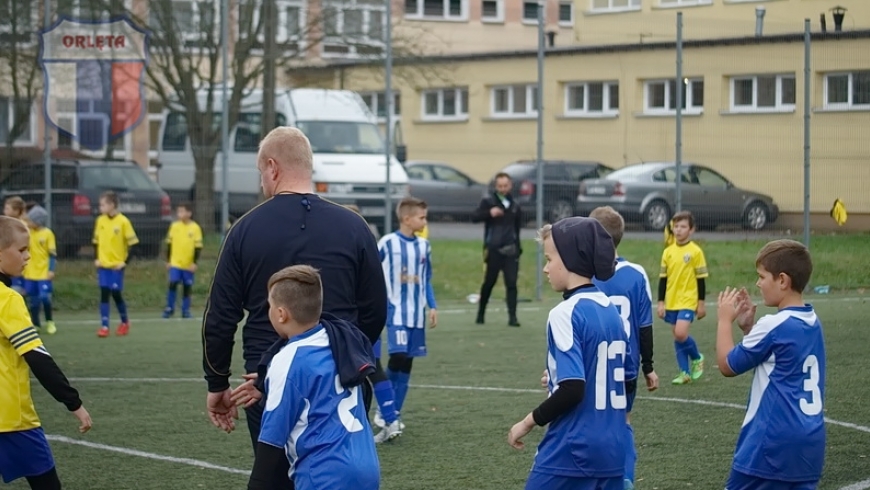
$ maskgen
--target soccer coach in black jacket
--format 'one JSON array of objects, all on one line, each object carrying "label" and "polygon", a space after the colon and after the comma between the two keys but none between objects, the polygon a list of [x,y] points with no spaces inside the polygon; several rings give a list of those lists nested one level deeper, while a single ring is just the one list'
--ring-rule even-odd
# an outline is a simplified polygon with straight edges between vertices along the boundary
[{"label": "soccer coach in black jacket", "polygon": [[517,283],[519,260],[521,254],[520,231],[522,224],[522,213],[519,205],[511,195],[512,181],[508,174],[502,172],[495,175],[495,192],[483,198],[478,208],[473,215],[473,222],[485,221],[484,241],[485,277],[481,287],[476,324],[484,324],[485,311],[493,288],[500,272],[502,272],[506,290],[506,299],[508,311],[508,326],[520,327],[516,314],[517,304]]},{"label": "soccer coach in black jacket", "polygon": [[[202,326],[203,366],[208,387],[207,405],[209,416],[214,425],[228,431],[233,430],[237,411],[230,397],[230,369],[235,333],[244,313],[248,312],[242,335],[245,373],[256,373],[261,356],[279,337],[270,323],[267,284],[272,274],[288,266],[306,264],[318,269],[322,277],[323,311],[355,325],[373,342],[377,340],[386,322],[387,307],[386,286],[375,239],[363,217],[344,207],[324,200],[312,193],[313,156],[309,141],[300,130],[288,127],[280,127],[271,131],[261,142],[257,164],[264,194],[268,199],[243,216],[232,226],[222,245],[208,297]],[[254,448],[259,435],[262,406],[256,405],[246,410],[247,423]]]}]

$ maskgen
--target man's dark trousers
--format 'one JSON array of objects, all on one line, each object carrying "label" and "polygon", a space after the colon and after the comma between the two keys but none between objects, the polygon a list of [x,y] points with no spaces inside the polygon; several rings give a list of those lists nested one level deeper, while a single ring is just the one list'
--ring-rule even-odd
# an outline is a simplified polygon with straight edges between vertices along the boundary
[{"label": "man's dark trousers", "polygon": [[503,272],[503,278],[506,288],[506,301],[510,320],[516,320],[517,300],[517,284],[519,261],[519,255],[507,256],[495,250],[486,250],[486,268],[484,281],[481,288],[479,304],[479,312],[478,316],[481,317],[485,311],[493,288],[497,280],[499,273]]}]

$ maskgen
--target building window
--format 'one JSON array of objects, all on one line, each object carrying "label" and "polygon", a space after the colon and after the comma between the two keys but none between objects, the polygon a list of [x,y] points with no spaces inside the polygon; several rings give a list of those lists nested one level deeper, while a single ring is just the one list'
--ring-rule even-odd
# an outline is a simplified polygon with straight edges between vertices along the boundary
[{"label": "building window", "polygon": [[[276,0],[274,6],[277,16],[277,31],[276,40],[278,44],[288,51],[293,51],[297,53],[304,51],[303,43],[307,24],[305,4],[302,0]],[[262,49],[265,40],[264,35],[265,27],[259,24],[263,6],[262,1],[240,0],[238,4],[238,38],[245,39],[256,32],[257,36],[257,49]]]},{"label": "building window", "polygon": [[764,75],[749,77],[735,77],[731,79],[731,111],[738,112],[756,112],[789,111],[794,110],[796,97],[796,84],[794,75]]},{"label": "building window", "polygon": [[619,89],[618,82],[587,82],[585,83],[571,83],[565,85],[565,116],[594,116],[617,115],[619,107]]},{"label": "building window", "polygon": [[559,3],[558,17],[559,25],[565,27],[569,27],[574,25],[574,5],[572,1],[563,1]]},{"label": "building window", "polygon": [[539,5],[537,1],[524,1],[523,4],[522,19],[523,23],[530,24],[537,24],[538,20],[538,11]]},{"label": "building window", "polygon": [[461,20],[467,20],[467,0],[405,0],[405,17],[409,18],[422,19]]},{"label": "building window", "polygon": [[680,6],[708,5],[712,4],[712,0],[659,0],[659,5],[663,7]]},{"label": "building window", "polygon": [[348,0],[340,3],[330,2],[325,4],[322,14],[323,18],[323,29],[325,36],[323,43],[323,54],[336,56],[376,55],[383,51],[386,29],[386,15],[385,6],[379,3],[371,3],[364,0]]},{"label": "building window", "polygon": [[[107,156],[110,150],[113,157],[124,158],[131,141],[131,132],[113,140],[109,141],[109,127],[104,115],[94,111],[95,105],[91,102],[76,101],[75,99],[56,99],[57,110],[54,120],[57,126],[58,147],[73,149],[95,157]],[[81,145],[80,140],[92,143],[99,143],[88,147]],[[70,135],[78,135],[77,140]]]},{"label": "building window", "polygon": [[422,120],[467,120],[468,116],[468,89],[464,87],[424,91],[422,94]]},{"label": "building window", "polygon": [[[371,111],[373,113],[381,120],[385,119],[387,111],[385,95],[384,91],[378,92],[360,92],[359,94]],[[401,96],[400,91],[393,90],[393,110],[392,117],[398,117],[401,115]]]},{"label": "building window", "polygon": [[57,5],[57,15],[62,15],[69,16],[83,20],[107,20],[114,15],[120,15],[125,14],[130,6],[123,0],[58,0]]},{"label": "building window", "polygon": [[220,36],[219,28],[220,24],[219,5],[213,0],[200,1],[182,0],[154,0],[149,3],[149,27],[152,32],[151,43],[160,46],[169,42],[170,33],[180,33],[185,46],[191,48],[201,47],[210,42],[219,42]]},{"label": "building window", "polygon": [[6,0],[0,3],[0,41],[6,46],[5,49],[12,49],[8,46],[14,43],[20,43],[27,44],[34,41],[39,19],[39,11],[36,7],[37,4],[35,0]]},{"label": "building window", "polygon": [[596,12],[615,12],[622,11],[639,10],[641,7],[641,0],[591,0],[590,10]]},{"label": "building window", "polygon": [[[12,98],[6,97],[0,97],[0,145],[5,146],[12,131],[21,131],[14,142],[15,145],[22,144],[34,144],[33,138],[35,118],[32,101],[24,100],[18,100],[16,103]],[[28,123],[22,123],[23,127],[15,128],[16,121],[21,121],[25,117],[29,117]]]},{"label": "building window", "polygon": [[484,22],[504,22],[504,0],[482,0],[481,21]]},{"label": "building window", "polygon": [[865,109],[870,108],[870,71],[854,71],[856,72],[830,74],[825,75],[825,107],[837,109]]},{"label": "building window", "polygon": [[[645,113],[660,114],[672,114],[676,112],[676,80],[663,80],[647,81],[644,87]],[[700,114],[703,110],[704,84],[703,79],[692,79],[684,78],[683,83],[683,102],[682,107],[687,114]]]},{"label": "building window", "polygon": [[497,87],[491,88],[491,113],[493,117],[529,117],[537,115],[537,89],[536,85],[528,84],[530,85],[518,85]]}]

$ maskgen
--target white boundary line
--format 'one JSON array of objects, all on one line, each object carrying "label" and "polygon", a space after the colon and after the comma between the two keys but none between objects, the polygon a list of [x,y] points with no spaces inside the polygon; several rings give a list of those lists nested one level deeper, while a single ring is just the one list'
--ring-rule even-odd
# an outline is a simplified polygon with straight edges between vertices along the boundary
[{"label": "white boundary line", "polygon": [[[826,298],[818,296],[812,296],[811,298],[807,298],[809,303],[851,302],[870,301],[870,296],[850,297],[834,297]],[[189,323],[201,323],[201,317],[197,316],[189,319],[183,319],[175,317],[170,319],[164,319],[161,317],[152,317],[130,318],[131,322],[146,322],[159,321]],[[447,308],[438,310],[439,314],[467,314],[477,312],[476,306],[466,308]],[[99,325],[100,320],[77,320],[63,321],[63,325]],[[517,311],[528,312],[540,311],[548,307],[546,306],[527,306],[525,307],[519,307]],[[495,307],[487,310],[489,312],[499,312],[506,310],[503,308]],[[718,303],[711,301],[707,301],[706,306],[714,306]]]},{"label": "white boundary line", "polygon": [[47,435],[46,438],[51,441],[60,442],[96,449],[113,452],[155,460],[177,463],[201,468],[221,471],[236,474],[249,475],[251,471],[222,466],[198,460],[186,458],[180,458],[152,453],[121,447],[90,442],[57,435]]},{"label": "white boundary line", "polygon": [[[226,467],[188,458],[179,458],[125,448],[84,441],[56,435],[47,435],[49,440],[77,445],[151,459],[222,471],[237,474],[249,475],[250,471]],[[479,386],[441,385],[420,384],[409,386],[414,388],[449,390],[502,392],[507,393],[543,394],[543,389],[529,389]],[[159,378],[82,377],[80,378],[70,378],[71,382],[124,382],[128,383],[147,382],[163,383],[170,382],[201,382],[201,378]],[[723,402],[666,397],[646,396],[637,396],[638,399],[737,409],[744,409],[745,405]],[[825,417],[826,423],[843,427],[863,432],[870,433],[870,427],[832,419]],[[842,487],[838,490],[863,490],[870,489],[870,479]]]}]

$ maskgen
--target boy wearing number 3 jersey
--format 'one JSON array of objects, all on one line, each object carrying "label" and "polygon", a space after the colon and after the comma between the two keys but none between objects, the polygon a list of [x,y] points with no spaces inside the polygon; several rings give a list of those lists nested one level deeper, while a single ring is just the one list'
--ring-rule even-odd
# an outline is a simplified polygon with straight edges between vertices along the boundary
[{"label": "boy wearing number 3 jersey", "polygon": [[[823,469],[826,437],[824,422],[824,407],[826,360],[822,327],[811,305],[805,304],[801,295],[812,274],[812,259],[805,246],[793,240],[776,240],[764,246],[756,257],[757,283],[765,305],[778,308],[778,312],[755,321],[756,308],[745,289],[727,289],[718,296],[717,360],[723,376],[730,377],[754,370],[748,406],[736,447],[731,473],[726,485],[726,490],[811,490],[816,489]],[[735,348],[731,328],[735,319],[745,336]]]},{"label": "boy wearing number 3 jersey", "polygon": [[[367,420],[360,384],[370,372],[373,361],[368,342],[360,332],[352,342],[343,339],[322,320],[322,284],[318,271],[306,264],[284,268],[269,279],[269,319],[281,338],[286,340],[268,364],[265,377],[265,402],[255,460],[247,490],[270,490],[286,487],[287,476],[279,463],[285,458],[290,462],[289,476],[297,490],[377,490],[379,486],[379,464],[371,428]],[[343,341],[347,347],[364,346],[361,350],[349,350],[344,360],[332,350]],[[353,368],[361,362],[362,369]]]},{"label": "boy wearing number 3 jersey", "polygon": [[547,262],[544,269],[554,290],[562,292],[564,300],[550,311],[547,323],[547,371],[549,397],[509,431],[508,443],[519,450],[523,448],[522,438],[536,426],[550,425],[539,446],[526,486],[526,490],[622,490],[626,450],[625,410],[627,403],[625,388],[625,366],[628,339],[618,309],[592,282],[593,276],[605,281],[613,276],[615,268],[615,248],[611,237],[597,220],[573,216],[544,227],[539,232]]},{"label": "boy wearing number 3 jersey", "polygon": [[[630,415],[636,395],[638,371],[641,365],[648,391],[655,391],[658,387],[658,378],[653,367],[653,322],[651,289],[647,275],[643,267],[619,257],[617,251],[617,259],[614,276],[605,281],[593,277],[593,283],[618,307],[629,342],[625,370],[627,400],[626,415],[626,427],[627,433],[624,490],[632,490],[634,486],[637,455],[634,440],[634,432],[630,422]],[[610,234],[617,250],[624,233],[624,218],[610,206],[595,208],[588,216],[600,222],[605,230]]]}]

